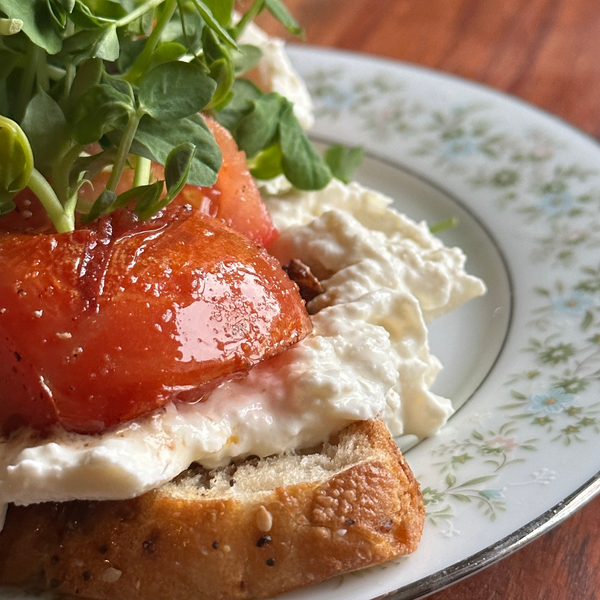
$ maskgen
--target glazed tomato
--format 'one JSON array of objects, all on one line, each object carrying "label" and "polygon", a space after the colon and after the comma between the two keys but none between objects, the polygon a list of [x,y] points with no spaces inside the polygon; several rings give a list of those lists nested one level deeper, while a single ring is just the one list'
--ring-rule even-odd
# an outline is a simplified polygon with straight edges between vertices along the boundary
[{"label": "glazed tomato", "polygon": [[223,162],[216,183],[210,188],[203,188],[187,185],[182,191],[178,199],[192,204],[212,216],[222,219],[228,225],[262,246],[267,247],[275,240],[278,235],[270,216],[247,166],[245,153],[239,150],[235,141],[227,130],[210,118],[206,118],[206,122],[213,134],[222,152]]},{"label": "glazed tomato", "polygon": [[56,422],[71,431],[93,433],[144,414],[173,400],[196,401],[222,378],[245,372],[256,362],[278,353],[305,336],[312,326],[296,287],[269,254],[221,222],[187,206],[172,206],[157,218],[138,224],[130,212],[116,212],[90,227],[67,234],[39,234],[7,233],[0,235],[0,397],[0,423],[6,432],[24,423],[43,430]]},{"label": "glazed tomato", "polygon": [[[213,120],[205,117],[206,122],[213,134],[222,152],[223,160],[216,183],[209,188],[186,185],[174,202],[178,204],[189,203],[206,214],[223,220],[227,225],[264,247],[268,247],[276,238],[278,234],[254,181],[247,167],[245,154],[237,148],[236,142],[228,131]],[[84,185],[79,192],[80,197],[92,203],[108,183],[109,173],[104,171],[94,179],[93,185]],[[120,180],[117,193],[123,192],[131,188],[133,183],[133,170],[126,170]],[[155,180],[164,179],[164,172],[161,165],[153,165]]]}]

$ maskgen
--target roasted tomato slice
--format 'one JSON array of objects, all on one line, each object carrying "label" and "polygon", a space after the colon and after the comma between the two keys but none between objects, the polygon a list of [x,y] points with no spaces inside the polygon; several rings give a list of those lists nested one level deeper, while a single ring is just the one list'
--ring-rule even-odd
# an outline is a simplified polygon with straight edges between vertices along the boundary
[{"label": "roasted tomato slice", "polygon": [[179,196],[179,201],[189,202],[210,215],[221,219],[228,225],[262,246],[267,247],[275,240],[278,234],[247,166],[245,153],[239,150],[235,141],[227,130],[210,118],[206,118],[206,122],[213,134],[222,152],[223,160],[216,184],[209,188],[202,188],[186,185]]},{"label": "roasted tomato slice", "polygon": [[[237,148],[236,142],[227,130],[210,118],[205,118],[222,152],[223,160],[216,183],[210,188],[186,185],[174,202],[178,204],[189,203],[206,214],[223,220],[227,225],[264,247],[268,247],[276,238],[278,234],[254,181],[247,167],[245,154]],[[84,185],[80,191],[80,197],[92,203],[108,183],[109,173],[103,172],[95,178],[93,185]],[[133,182],[133,170],[126,170],[121,178],[117,193],[131,189]],[[154,179],[163,179],[165,174],[161,165],[154,165]]]},{"label": "roasted tomato slice", "polygon": [[305,336],[312,327],[296,288],[269,254],[221,222],[187,206],[173,206],[147,223],[132,222],[131,212],[117,212],[92,227],[69,234],[37,234],[7,233],[0,235],[0,413],[0,422],[5,432],[23,423],[42,430],[56,423],[71,431],[93,433],[146,413],[175,400],[194,401],[223,378],[247,371],[256,362],[278,353]]}]

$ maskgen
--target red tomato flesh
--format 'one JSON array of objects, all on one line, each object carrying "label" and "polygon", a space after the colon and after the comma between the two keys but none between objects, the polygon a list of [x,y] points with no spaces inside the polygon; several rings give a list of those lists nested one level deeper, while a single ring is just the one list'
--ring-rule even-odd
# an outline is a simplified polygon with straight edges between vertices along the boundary
[{"label": "red tomato flesh", "polygon": [[222,152],[223,162],[219,172],[217,181],[210,189],[186,185],[177,200],[188,202],[210,215],[221,219],[228,225],[262,246],[267,247],[275,240],[278,234],[247,166],[245,153],[239,150],[235,141],[229,131],[210,118],[206,118],[206,123],[213,134]]},{"label": "red tomato flesh", "polygon": [[94,433],[139,416],[175,400],[194,401],[223,378],[247,371],[254,363],[278,353],[305,336],[311,329],[311,323],[295,285],[289,280],[273,257],[216,219],[188,206],[171,206],[160,216],[144,223],[134,222],[131,213],[117,212],[92,226],[69,234],[41,234],[5,233],[0,235],[0,395],[0,424],[5,432],[24,423],[41,430],[58,423],[71,432]]},{"label": "red tomato flesh", "polygon": [[[205,117],[206,123],[213,134],[221,150],[223,159],[216,183],[210,187],[201,187],[186,185],[174,202],[175,204],[189,203],[207,215],[223,220],[230,227],[243,234],[251,240],[266,248],[276,239],[278,233],[247,166],[245,153],[239,150],[235,141],[228,131],[211,118]],[[80,189],[79,196],[91,204],[105,187],[110,174],[104,171],[94,179],[93,186],[87,183]],[[134,170],[126,170],[121,177],[116,193],[121,193],[131,188],[133,183]],[[162,165],[154,165],[154,180],[164,179],[164,171]]]}]

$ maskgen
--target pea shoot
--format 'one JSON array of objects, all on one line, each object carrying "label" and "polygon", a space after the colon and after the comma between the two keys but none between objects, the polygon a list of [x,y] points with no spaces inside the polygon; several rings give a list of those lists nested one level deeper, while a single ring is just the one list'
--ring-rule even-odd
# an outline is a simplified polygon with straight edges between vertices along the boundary
[{"label": "pea shoot", "polygon": [[[296,35],[302,31],[280,0],[254,0],[246,12],[234,19],[234,0],[0,0],[0,215],[14,209],[14,196],[28,186],[38,197],[59,232],[73,231],[78,218],[89,222],[124,206],[130,207],[143,219],[149,218],[173,199],[187,182],[200,187],[214,184],[222,161],[219,147],[199,113],[206,112],[230,129],[240,147],[246,151],[255,175],[273,177],[283,172],[298,189],[322,189],[333,176],[327,163],[315,150],[296,120],[290,102],[276,93],[265,94],[241,76],[261,60],[260,49],[237,42],[248,22],[266,9]],[[91,206],[79,200],[78,191],[104,169],[111,170],[105,187]],[[126,168],[135,169],[133,188],[121,194],[116,190]],[[164,165],[165,181],[152,181],[151,161]]]}]

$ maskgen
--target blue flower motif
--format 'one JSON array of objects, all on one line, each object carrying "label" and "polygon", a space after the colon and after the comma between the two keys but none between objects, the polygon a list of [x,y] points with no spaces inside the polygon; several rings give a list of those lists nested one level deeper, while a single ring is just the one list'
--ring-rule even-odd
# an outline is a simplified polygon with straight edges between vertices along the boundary
[{"label": "blue flower motif", "polygon": [[554,310],[557,312],[569,315],[579,315],[594,305],[593,300],[590,295],[578,291],[574,291],[568,296],[563,296],[556,299],[553,303]]},{"label": "blue flower motif", "polygon": [[495,500],[499,499],[504,498],[505,494],[504,495],[505,489],[488,489],[479,491],[479,495],[489,500]]},{"label": "blue flower motif", "polygon": [[460,158],[474,154],[477,150],[477,146],[476,142],[473,138],[465,136],[457,137],[445,141],[443,149],[443,154],[451,160]]},{"label": "blue flower motif", "polygon": [[547,213],[551,215],[560,214],[566,212],[574,206],[575,202],[575,198],[566,190],[545,193],[542,197],[541,202],[541,208]]},{"label": "blue flower motif", "polygon": [[568,394],[563,389],[555,388],[550,390],[545,394],[537,394],[529,397],[529,410],[536,412],[543,412],[551,414],[561,412],[564,410],[567,405],[573,402],[576,396],[573,394]]},{"label": "blue flower motif", "polygon": [[342,110],[350,108],[356,99],[356,94],[350,89],[336,88],[320,98],[323,108],[331,110]]}]

